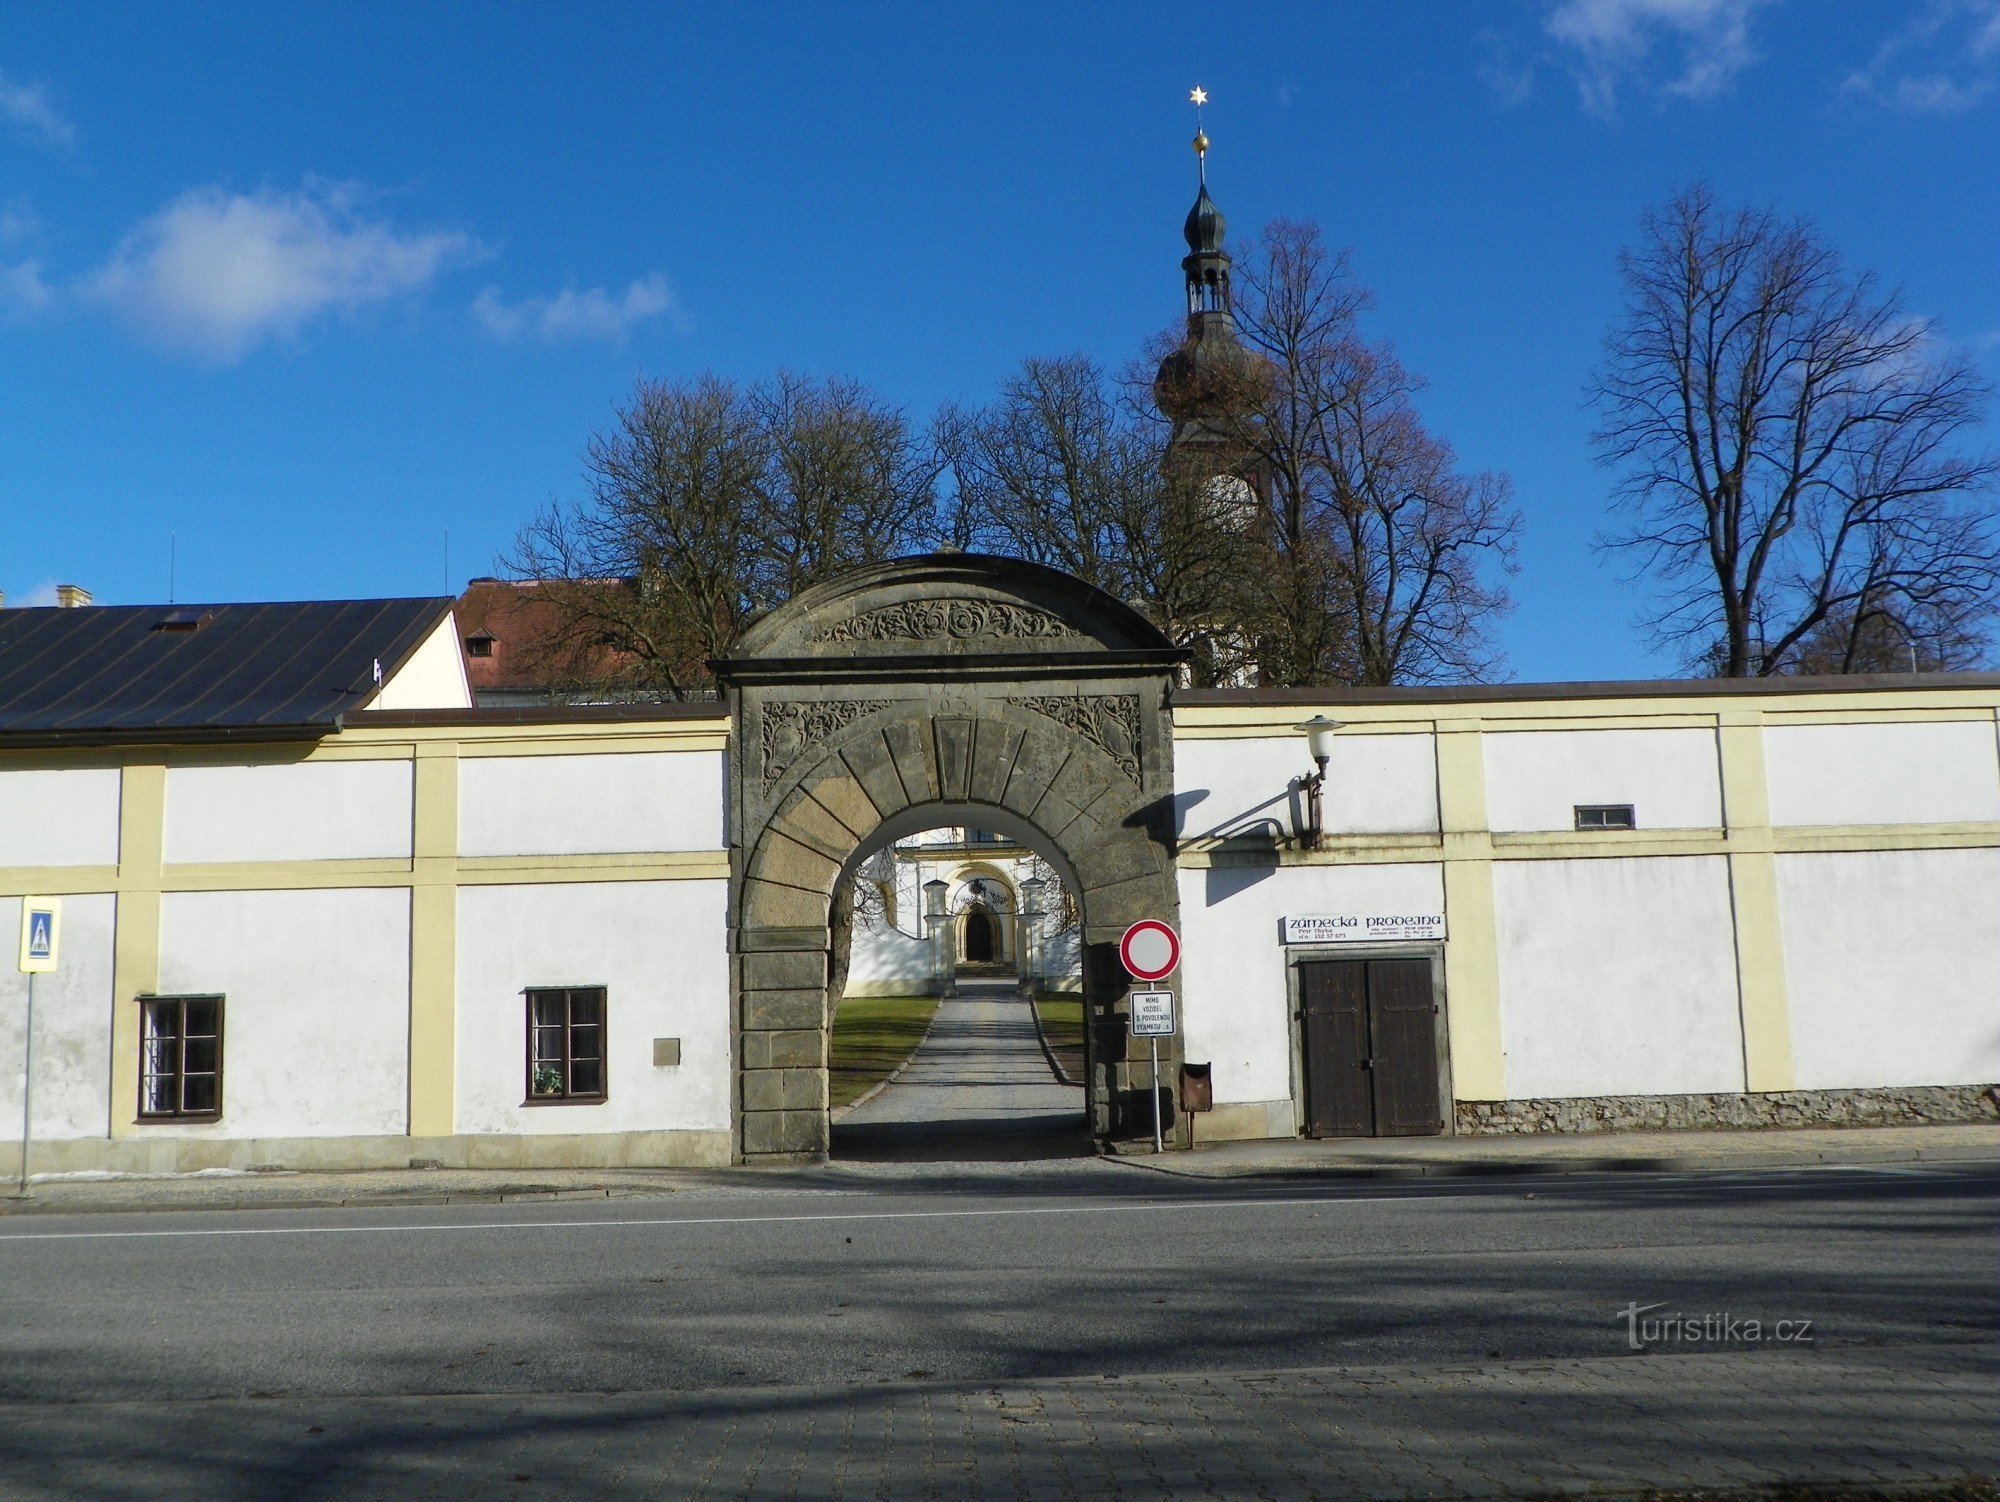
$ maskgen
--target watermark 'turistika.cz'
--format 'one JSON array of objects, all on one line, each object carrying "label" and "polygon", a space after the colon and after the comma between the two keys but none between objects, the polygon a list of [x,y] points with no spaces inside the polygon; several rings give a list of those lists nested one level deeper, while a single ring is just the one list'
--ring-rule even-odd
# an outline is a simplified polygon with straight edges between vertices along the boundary
[{"label": "watermark 'turistika.cz'", "polygon": [[1812,1343],[1813,1320],[1807,1319],[1766,1320],[1736,1315],[1726,1311],[1698,1314],[1654,1313],[1668,1308],[1664,1302],[1641,1305],[1634,1301],[1617,1315],[1626,1325],[1629,1348],[1636,1351],[1664,1345],[1705,1346],[1752,1345],[1778,1343]]}]

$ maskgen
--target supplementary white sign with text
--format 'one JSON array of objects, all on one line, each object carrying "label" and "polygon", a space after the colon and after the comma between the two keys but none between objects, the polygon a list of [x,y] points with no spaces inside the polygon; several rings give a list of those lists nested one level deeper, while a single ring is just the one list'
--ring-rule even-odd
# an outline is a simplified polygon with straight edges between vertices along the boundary
[{"label": "supplementary white sign with text", "polygon": [[1287,916],[1282,919],[1282,941],[1287,944],[1330,944],[1443,939],[1446,935],[1444,916],[1440,913],[1395,913],[1391,914],[1350,914]]}]

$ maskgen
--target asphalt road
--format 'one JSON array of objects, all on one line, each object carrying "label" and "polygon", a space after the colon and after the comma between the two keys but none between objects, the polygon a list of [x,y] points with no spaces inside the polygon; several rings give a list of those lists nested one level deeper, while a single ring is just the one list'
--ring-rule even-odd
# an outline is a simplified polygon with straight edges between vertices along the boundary
[{"label": "asphalt road", "polygon": [[351,1210],[32,1216],[0,1221],[0,1401],[20,1404],[364,1395],[729,1391],[776,1384],[987,1381],[1618,1356],[1626,1347],[1625,1306],[1663,1303],[1669,1312],[1812,1321],[1815,1342],[1904,1346],[1990,1341],[2000,1309],[2000,1199],[1991,1169],[1874,1168],[1674,1176],[1604,1175],[1407,1185],[1357,1182],[1271,1187],[1179,1181],[1123,1165],[1091,1162],[914,1170],[865,1165],[643,1200]]}]

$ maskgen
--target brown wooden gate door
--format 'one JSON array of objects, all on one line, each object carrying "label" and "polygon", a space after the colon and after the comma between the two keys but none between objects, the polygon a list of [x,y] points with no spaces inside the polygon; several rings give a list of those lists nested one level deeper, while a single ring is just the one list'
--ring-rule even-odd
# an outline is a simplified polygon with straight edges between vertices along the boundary
[{"label": "brown wooden gate door", "polygon": [[1308,961],[1299,965],[1304,1047],[1307,1133],[1312,1136],[1427,1135],[1441,1132],[1431,966],[1426,958]]}]

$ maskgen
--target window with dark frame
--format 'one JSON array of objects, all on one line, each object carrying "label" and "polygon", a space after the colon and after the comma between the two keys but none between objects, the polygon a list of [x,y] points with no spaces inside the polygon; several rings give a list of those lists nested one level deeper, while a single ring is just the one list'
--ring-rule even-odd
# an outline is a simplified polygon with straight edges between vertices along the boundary
[{"label": "window with dark frame", "polygon": [[469,656],[489,659],[493,654],[494,638],[490,636],[477,635],[466,638],[465,645]]},{"label": "window with dark frame", "polygon": [[1574,805],[1575,825],[1576,830],[1628,830],[1636,828],[1635,807],[1631,805]]},{"label": "window with dark frame", "polygon": [[140,1117],[147,1120],[216,1118],[221,1111],[222,996],[140,997],[141,1027]]},{"label": "window with dark frame", "polygon": [[528,1103],[590,1103],[607,1099],[605,1036],[606,1028],[606,988],[600,987],[529,989],[526,993]]}]

